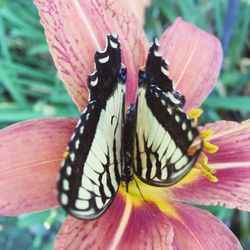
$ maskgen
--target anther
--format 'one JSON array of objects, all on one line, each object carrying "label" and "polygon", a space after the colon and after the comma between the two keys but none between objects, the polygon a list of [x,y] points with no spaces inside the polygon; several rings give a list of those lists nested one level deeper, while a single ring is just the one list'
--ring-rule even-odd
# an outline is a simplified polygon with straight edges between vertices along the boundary
[{"label": "anther", "polygon": [[191,109],[188,113],[189,118],[192,119],[193,119],[195,127],[196,126],[198,125],[198,118],[203,114],[203,110],[201,109]]},{"label": "anther", "polygon": [[211,136],[212,136],[213,132],[212,130],[205,130],[201,132],[200,133],[200,138],[202,139],[206,139]]},{"label": "anther", "polygon": [[203,147],[204,151],[209,152],[207,153],[213,154],[217,152],[219,148],[218,146],[211,143],[207,141],[205,141]]},{"label": "anther", "polygon": [[219,181],[217,177],[212,174],[214,174],[216,173],[216,169],[209,167],[208,163],[208,159],[206,155],[204,154],[202,154],[200,160],[200,162],[196,164],[195,163],[195,168],[198,168],[205,177],[210,181],[214,183],[218,182]]}]

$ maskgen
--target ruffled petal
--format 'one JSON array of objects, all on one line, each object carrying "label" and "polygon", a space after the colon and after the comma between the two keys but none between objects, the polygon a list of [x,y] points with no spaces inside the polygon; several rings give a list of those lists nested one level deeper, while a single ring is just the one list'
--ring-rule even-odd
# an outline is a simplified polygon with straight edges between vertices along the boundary
[{"label": "ruffled petal", "polygon": [[191,24],[184,21],[180,17],[165,31],[160,40],[162,54],[170,62],[170,77],[176,84],[176,89],[186,96],[186,104],[185,109],[186,111],[199,106],[212,90],[216,82],[220,69],[222,61],[222,49],[219,40],[214,36],[202,30]]},{"label": "ruffled petal", "polygon": [[132,206],[131,200],[127,200],[125,206],[124,198],[119,194],[106,212],[99,219],[91,221],[82,221],[69,217],[63,225],[56,239],[55,245],[55,249],[100,249],[114,249],[118,250],[127,249],[171,249],[171,246],[173,238],[173,230],[166,217],[159,209],[151,205],[140,207]]},{"label": "ruffled petal", "polygon": [[74,128],[76,120],[68,118],[50,118],[52,119],[34,120],[18,123],[0,131],[0,185],[0,214],[10,216],[17,215],[22,213],[38,211],[50,208],[57,205],[57,201],[55,193],[56,177],[64,151]]},{"label": "ruffled petal", "polygon": [[219,146],[219,150],[214,154],[208,155],[209,161],[209,165],[217,170],[215,174],[219,181],[217,183],[213,183],[206,179],[197,169],[193,169],[182,181],[175,186],[168,188],[172,196],[182,201],[205,205],[223,205],[230,208],[236,208],[248,211],[250,211],[250,120],[241,123],[221,121],[205,126],[204,129],[210,129],[214,131],[214,133],[210,139],[210,142]]},{"label": "ruffled petal", "polygon": [[202,249],[210,250],[219,249],[228,250],[232,250],[242,249],[242,248],[239,242],[232,232],[219,220],[214,216],[208,212],[200,209],[183,204],[179,203],[173,203],[174,208],[179,216],[178,218],[170,217],[167,219],[172,223],[174,230],[174,239],[173,243],[174,249],[187,249],[204,250]]},{"label": "ruffled petal", "polygon": [[88,99],[87,82],[87,77],[94,69],[94,55],[97,50],[101,50],[105,48],[106,36],[112,33],[118,34],[122,49],[122,55],[123,63],[127,66],[129,74],[127,80],[127,101],[131,103],[135,99],[137,84],[137,74],[138,68],[144,65],[147,48],[147,41],[141,27],[134,16],[128,11],[119,11],[110,1],[74,0],[34,0],[38,9],[52,56],[61,78],[65,84],[67,89],[81,112],[86,105]]}]

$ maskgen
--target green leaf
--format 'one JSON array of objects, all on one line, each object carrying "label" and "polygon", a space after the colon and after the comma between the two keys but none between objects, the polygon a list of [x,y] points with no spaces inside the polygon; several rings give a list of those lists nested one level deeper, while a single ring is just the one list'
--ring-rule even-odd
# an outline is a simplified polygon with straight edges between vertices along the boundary
[{"label": "green leaf", "polygon": [[9,92],[13,99],[21,106],[25,108],[29,107],[28,106],[28,104],[24,96],[20,93],[20,89],[14,84],[13,79],[14,75],[12,74],[11,74],[3,68],[0,67],[0,81],[3,85]]},{"label": "green leaf", "polygon": [[204,103],[204,105],[209,107],[214,108],[229,110],[250,111],[250,97],[244,97],[234,96],[226,97],[222,97],[210,96]]}]

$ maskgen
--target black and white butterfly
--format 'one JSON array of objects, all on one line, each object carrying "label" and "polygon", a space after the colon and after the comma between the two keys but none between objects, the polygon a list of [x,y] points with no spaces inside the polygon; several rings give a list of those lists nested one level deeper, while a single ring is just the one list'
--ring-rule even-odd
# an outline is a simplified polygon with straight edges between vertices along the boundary
[{"label": "black and white butterfly", "polygon": [[168,76],[168,62],[163,60],[158,50],[158,44],[156,39],[150,49],[145,69],[139,71],[139,81],[136,105],[131,105],[127,111],[125,107],[126,79],[126,68],[122,65],[120,44],[117,37],[109,35],[107,39],[107,46],[105,52],[96,52],[95,59],[95,71],[88,77],[88,85],[90,92],[89,103],[80,118],[67,148],[68,153],[61,165],[60,176],[58,183],[58,198],[63,208],[72,215],[81,219],[95,219],[105,212],[115,197],[121,181],[125,182],[127,187],[135,175],[145,183],[156,186],[166,186],[173,185],[186,175],[195,163],[202,149],[202,142],[200,141],[195,152],[191,154],[188,150],[199,133],[183,110],[185,99],[181,94],[173,90],[173,85]]}]

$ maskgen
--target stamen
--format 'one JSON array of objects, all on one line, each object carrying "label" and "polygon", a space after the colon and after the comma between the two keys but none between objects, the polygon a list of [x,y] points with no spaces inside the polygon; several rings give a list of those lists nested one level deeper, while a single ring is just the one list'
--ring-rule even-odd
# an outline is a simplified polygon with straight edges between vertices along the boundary
[{"label": "stamen", "polygon": [[213,175],[214,174],[208,171],[202,167],[201,170],[202,174],[206,177],[207,177],[208,180],[214,183],[217,183],[219,181],[217,177]]},{"label": "stamen", "polygon": [[191,145],[188,149],[188,154],[191,155],[195,154],[195,153],[197,150],[197,145]]},{"label": "stamen", "polygon": [[206,155],[204,154],[201,155],[200,163],[195,164],[195,166],[194,167],[199,169],[204,176],[210,181],[214,183],[218,182],[218,178],[212,174],[215,174],[216,173],[216,169],[209,167],[208,163],[208,159]]},{"label": "stamen", "polygon": [[193,119],[195,127],[196,126],[198,125],[198,118],[203,114],[203,110],[201,109],[191,109],[188,113],[189,118],[192,119]]},{"label": "stamen", "polygon": [[206,139],[211,136],[212,136],[213,132],[212,130],[205,130],[200,133],[200,138],[202,139]]},{"label": "stamen", "polygon": [[200,133],[200,138],[203,140],[204,144],[203,142],[203,147],[204,151],[206,151],[208,153],[213,154],[217,152],[219,148],[217,145],[212,144],[212,143],[207,141],[206,139],[207,139],[213,135],[213,131],[211,130],[205,130]]},{"label": "stamen", "polygon": [[217,152],[219,148],[218,146],[206,141],[205,140],[203,147],[204,150],[208,153],[213,154]]},{"label": "stamen", "polygon": [[[217,177],[213,175],[216,173],[216,169],[210,167],[208,163],[208,158],[204,152],[211,154],[213,154],[217,152],[219,148],[217,145],[212,144],[212,143],[207,141],[208,138],[212,136],[213,132],[213,131],[208,129],[208,130],[201,131],[199,136],[200,138],[203,142],[203,151],[198,161],[195,165],[194,167],[200,170],[203,175],[210,181],[214,183],[218,182],[219,181]],[[188,114],[188,115],[193,121],[195,126],[198,126],[198,118],[202,115],[203,111],[202,109],[192,109]],[[195,146],[191,146],[191,152],[194,147]]]},{"label": "stamen", "polygon": [[65,151],[63,154],[64,159],[68,157],[69,153],[68,151]]}]

